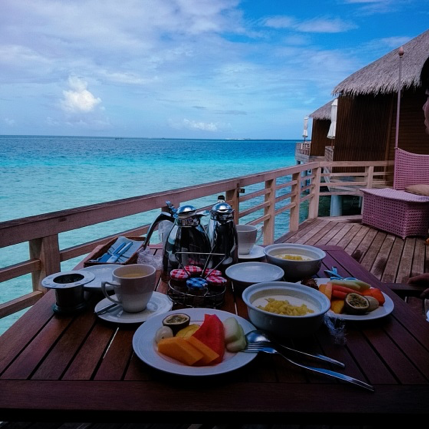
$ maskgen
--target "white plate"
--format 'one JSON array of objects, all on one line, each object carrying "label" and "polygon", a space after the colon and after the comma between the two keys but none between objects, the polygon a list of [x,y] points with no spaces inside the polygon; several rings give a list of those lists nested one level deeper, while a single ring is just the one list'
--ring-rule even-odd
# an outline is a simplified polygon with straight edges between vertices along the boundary
[{"label": "white plate", "polygon": [[255,283],[281,280],[284,276],[284,272],[282,268],[275,265],[263,262],[240,262],[230,266],[225,271],[226,276],[233,281],[248,283]]},{"label": "white plate", "polygon": [[[375,310],[369,313],[361,315],[337,314],[330,310],[326,313],[331,317],[339,318],[343,320],[364,321],[372,320],[382,318],[388,315],[392,312],[394,308],[394,304],[391,298],[387,295],[382,292],[385,299],[385,302],[383,306],[380,306]],[[316,282],[318,286],[321,284],[326,283],[331,280],[328,278],[315,278]]]},{"label": "white plate", "polygon": [[[235,370],[247,364],[255,358],[257,354],[251,353],[231,353],[226,351],[222,362],[216,365],[195,367],[186,365],[159,353],[154,339],[156,331],[162,326],[162,321],[165,316],[161,315],[152,318],[137,329],[133,337],[133,347],[136,354],[142,361],[151,366],[162,371],[178,375],[197,376],[204,376],[217,375]],[[222,322],[229,317],[235,317],[241,325],[246,333],[252,330],[256,329],[251,323],[237,315],[224,311],[206,308],[191,308],[172,311],[172,313],[184,313],[189,315],[192,323],[202,324],[205,314],[216,314]]]},{"label": "white plate", "polygon": [[249,253],[250,254],[238,254],[239,259],[258,259],[264,257],[265,255],[263,247],[256,245],[254,245],[252,249]]},{"label": "white plate", "polygon": [[[144,311],[137,313],[130,313],[124,312],[121,306],[119,305],[106,313],[98,315],[99,318],[111,322],[127,324],[140,323],[144,322],[155,316],[162,315],[171,310],[173,304],[170,298],[165,294],[157,292],[153,292],[152,296]],[[113,303],[106,298],[105,298],[96,305],[94,311],[96,312]]]},{"label": "white plate", "polygon": [[85,271],[93,273],[95,277],[92,281],[84,285],[84,288],[95,289],[101,288],[101,281],[112,281],[112,273],[115,268],[122,266],[121,264],[104,264],[100,265],[89,266],[84,268],[78,271]]}]

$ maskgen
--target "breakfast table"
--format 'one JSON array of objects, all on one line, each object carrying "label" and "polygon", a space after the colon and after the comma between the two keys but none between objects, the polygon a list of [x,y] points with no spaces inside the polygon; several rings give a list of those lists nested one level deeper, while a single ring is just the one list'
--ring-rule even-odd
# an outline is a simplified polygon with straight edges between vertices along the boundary
[{"label": "breakfast table", "polygon": [[[0,419],[8,421],[81,421],[108,422],[160,422],[229,423],[239,420],[244,423],[367,425],[381,422],[385,425],[412,424],[414,418],[421,418],[429,415],[429,323],[410,310],[404,301],[390,286],[380,282],[341,248],[334,246],[320,246],[327,253],[317,277],[326,278],[325,270],[336,268],[340,276],[358,278],[382,290],[395,306],[385,317],[371,319],[343,320],[337,317],[322,325],[314,336],[285,340],[286,344],[311,353],[321,353],[345,363],[344,369],[304,359],[300,361],[342,372],[371,384],[374,388],[373,392],[292,366],[280,356],[261,353],[230,371],[195,375],[175,374],[146,364],[133,349],[133,338],[142,323],[113,323],[94,314],[94,308],[104,297],[96,290],[88,292],[88,308],[76,314],[62,315],[54,313],[55,293],[51,289],[9,329],[0,338]],[[247,319],[247,308],[238,292],[229,285],[220,311],[233,313]],[[168,286],[158,272],[156,293],[165,294]],[[218,311],[206,307],[207,313]]]}]

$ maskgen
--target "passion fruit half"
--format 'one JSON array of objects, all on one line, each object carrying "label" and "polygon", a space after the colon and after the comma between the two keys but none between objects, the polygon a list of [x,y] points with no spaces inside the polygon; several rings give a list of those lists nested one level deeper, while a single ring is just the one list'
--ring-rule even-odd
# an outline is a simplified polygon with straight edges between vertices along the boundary
[{"label": "passion fruit half", "polygon": [[371,312],[379,308],[379,301],[375,298],[372,296],[365,296],[365,297],[369,302],[370,306],[368,311]]},{"label": "passion fruit half", "polygon": [[183,313],[176,313],[168,315],[164,318],[162,324],[169,327],[173,330],[174,335],[180,330],[188,326],[190,322],[190,318],[187,314]]},{"label": "passion fruit half", "polygon": [[345,298],[345,304],[344,309],[346,313],[350,314],[359,315],[364,314],[368,312],[370,307],[370,304],[367,298],[359,294],[355,293],[348,293]]}]

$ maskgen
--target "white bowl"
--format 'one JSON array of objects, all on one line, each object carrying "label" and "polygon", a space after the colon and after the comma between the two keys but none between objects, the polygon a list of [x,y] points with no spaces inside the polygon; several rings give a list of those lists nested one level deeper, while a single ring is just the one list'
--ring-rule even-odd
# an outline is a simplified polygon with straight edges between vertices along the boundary
[{"label": "white bowl", "polygon": [[255,262],[244,262],[235,264],[228,267],[225,272],[226,276],[232,281],[234,288],[243,289],[253,284],[263,282],[282,280],[284,275],[283,269],[277,266],[263,262]]},{"label": "white bowl", "polygon": [[[282,268],[285,274],[284,277],[285,281],[296,282],[311,277],[319,271],[322,261],[326,255],[324,251],[316,247],[306,245],[290,243],[283,243],[265,246],[264,251],[265,255],[268,262],[276,265]],[[297,255],[310,259],[306,260],[293,260],[280,258],[279,256],[283,254]]]},{"label": "white bowl", "polygon": [[[317,290],[310,287],[295,283],[275,281],[256,284],[250,286],[243,291],[242,296],[243,300],[247,306],[249,319],[257,328],[270,332],[279,338],[290,337],[303,337],[308,336],[316,332],[323,322],[325,313],[330,309],[330,301],[325,295]],[[265,307],[267,303],[266,298],[271,298],[279,300],[286,300],[293,305],[297,305],[306,304],[308,308],[315,312],[300,316],[296,316],[282,315],[265,311],[257,306]]]}]

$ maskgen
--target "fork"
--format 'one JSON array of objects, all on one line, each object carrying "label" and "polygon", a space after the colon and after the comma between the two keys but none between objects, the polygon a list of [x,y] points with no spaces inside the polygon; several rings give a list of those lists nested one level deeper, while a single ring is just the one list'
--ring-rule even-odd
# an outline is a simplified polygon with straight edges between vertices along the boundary
[{"label": "fork", "polygon": [[308,358],[314,359],[322,361],[344,368],[345,364],[332,358],[319,354],[312,354],[299,350],[292,348],[280,343],[275,342],[266,334],[260,330],[254,330],[247,333],[246,336],[247,344],[258,344],[262,346],[272,347],[272,348],[276,349],[280,347],[290,352],[304,356]]},{"label": "fork", "polygon": [[257,344],[248,344],[246,348],[240,351],[246,353],[255,353],[262,352],[270,354],[277,354],[281,356],[290,363],[301,368],[317,373],[330,377],[338,379],[342,381],[350,383],[362,388],[372,391],[374,391],[374,387],[360,380],[354,378],[350,376],[327,369],[323,368],[309,366],[296,362],[274,348]]}]

